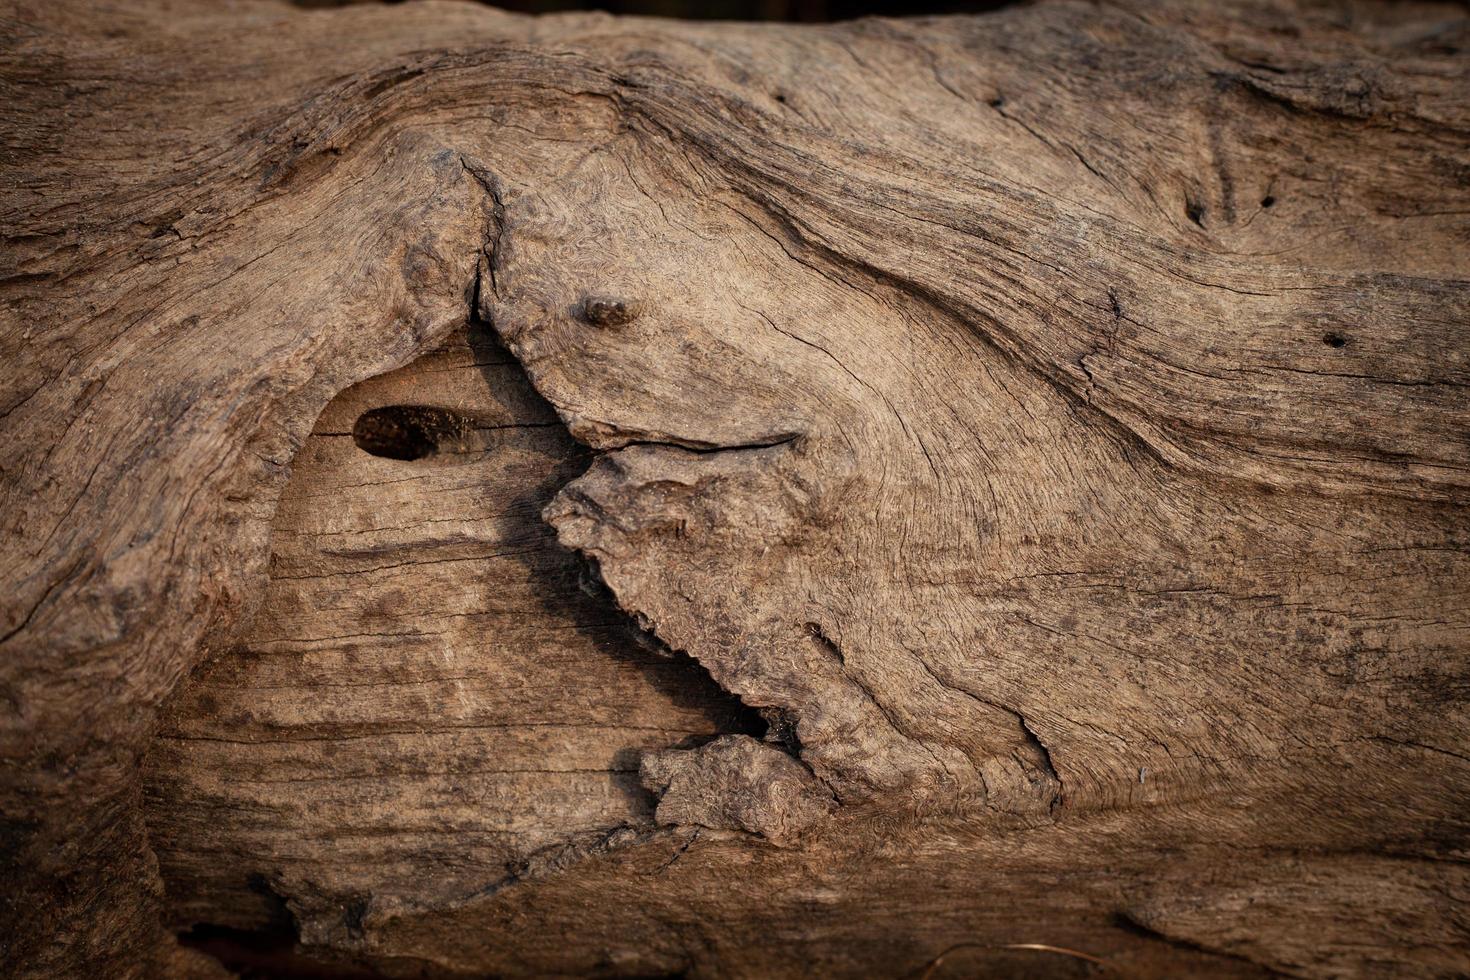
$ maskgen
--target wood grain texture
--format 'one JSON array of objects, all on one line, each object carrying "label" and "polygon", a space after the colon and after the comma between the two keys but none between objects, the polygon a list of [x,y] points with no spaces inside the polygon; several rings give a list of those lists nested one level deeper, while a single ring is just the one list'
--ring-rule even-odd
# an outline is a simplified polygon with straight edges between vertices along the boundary
[{"label": "wood grain texture", "polygon": [[[1470,19],[1447,5],[1042,3],[978,17],[865,21],[815,28],[563,16],[538,20],[432,1],[307,12],[271,3],[139,5],[99,14],[79,4],[12,3],[0,66],[6,106],[3,220],[4,758],[7,969],[137,976],[212,968],[169,938],[193,922],[254,928],[284,905],[307,953],[392,974],[903,975],[962,942],[946,969],[1072,976],[1097,964],[1035,947],[1078,949],[1136,975],[1458,976],[1468,971],[1470,592]],[[576,592],[577,561],[593,567],[609,596]]]},{"label": "wood grain texture", "polygon": [[[277,506],[266,598],[236,648],[202,665],[165,712],[146,764],[151,840],[170,890],[169,915],[182,928],[199,922],[244,929],[269,925],[280,897],[421,905],[459,901],[505,888],[540,866],[649,821],[652,799],[638,783],[642,752],[764,726],[687,662],[649,642],[620,613],[539,518],[540,507],[588,461],[504,350],[478,329],[408,367],[350,388],[330,404],[294,460],[292,480]],[[392,458],[388,440],[363,440],[362,420],[430,406],[446,421],[419,459]]]}]

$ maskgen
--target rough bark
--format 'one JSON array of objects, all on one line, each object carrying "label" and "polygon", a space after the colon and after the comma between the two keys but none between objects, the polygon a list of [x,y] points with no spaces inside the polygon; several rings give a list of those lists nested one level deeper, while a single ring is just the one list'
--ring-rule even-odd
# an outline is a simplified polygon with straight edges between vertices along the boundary
[{"label": "rough bark", "polygon": [[980,17],[868,21],[819,28],[505,15],[484,7],[430,2],[309,12],[275,5],[13,3],[0,56],[3,109],[3,553],[4,967],[22,975],[210,975],[220,968],[172,938],[197,923],[252,931],[288,921],[305,954],[387,974],[904,975],[960,943],[939,969],[1039,974],[1456,976],[1469,972],[1470,438],[1470,20],[1451,7],[1040,3]]}]

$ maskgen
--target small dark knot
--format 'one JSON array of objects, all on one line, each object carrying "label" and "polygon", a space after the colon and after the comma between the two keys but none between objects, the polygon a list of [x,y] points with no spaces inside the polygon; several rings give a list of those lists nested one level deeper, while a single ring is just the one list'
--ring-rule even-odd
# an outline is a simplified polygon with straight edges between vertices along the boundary
[{"label": "small dark knot", "polygon": [[635,301],[601,296],[593,296],[586,299],[584,305],[584,316],[589,323],[601,327],[616,327],[629,323],[638,317],[641,312],[641,305]]}]

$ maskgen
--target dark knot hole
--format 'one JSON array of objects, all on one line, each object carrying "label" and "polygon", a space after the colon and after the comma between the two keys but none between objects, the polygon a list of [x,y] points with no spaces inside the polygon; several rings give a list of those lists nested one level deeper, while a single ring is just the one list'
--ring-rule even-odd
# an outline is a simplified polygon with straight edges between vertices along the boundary
[{"label": "dark knot hole", "polygon": [[372,409],[359,416],[353,427],[352,436],[356,445],[370,455],[399,460],[415,460],[425,458],[462,439],[473,426],[472,420],[451,411],[435,407],[406,405],[402,406],[388,406]]}]

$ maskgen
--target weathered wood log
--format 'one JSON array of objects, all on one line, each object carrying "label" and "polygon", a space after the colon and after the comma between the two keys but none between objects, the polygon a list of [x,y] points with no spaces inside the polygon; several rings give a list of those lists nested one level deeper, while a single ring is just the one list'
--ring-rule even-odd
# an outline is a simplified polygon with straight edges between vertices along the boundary
[{"label": "weathered wood log", "polygon": [[456,2],[306,12],[272,3],[89,5],[25,0],[10,5],[0,57],[5,113],[0,421],[6,591],[1,626],[6,972],[22,975],[220,975],[176,933],[288,928],[298,956],[385,975],[889,975],[945,973],[1452,976],[1470,973],[1470,521],[1470,18],[1451,6],[1045,2],[980,17],[864,21],[821,28],[514,15]]},{"label": "weathered wood log", "polygon": [[261,609],[237,647],[202,667],[170,706],[147,761],[150,837],[170,889],[170,916],[182,928],[198,923],[262,929],[277,912],[272,896],[328,889],[324,900],[399,901],[469,897],[574,844],[602,844],[610,831],[648,818],[637,769],[642,752],[728,733],[762,733],[766,727],[684,658],[682,662],[648,645],[609,599],[588,596],[574,555],[558,546],[538,511],[588,460],[507,353],[485,335],[457,335],[445,351],[351,389],[332,402],[299,452],[277,511],[269,586]]}]

